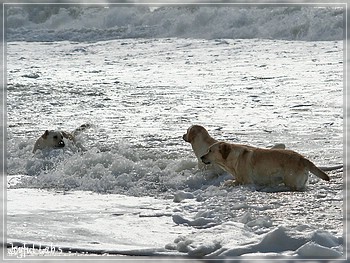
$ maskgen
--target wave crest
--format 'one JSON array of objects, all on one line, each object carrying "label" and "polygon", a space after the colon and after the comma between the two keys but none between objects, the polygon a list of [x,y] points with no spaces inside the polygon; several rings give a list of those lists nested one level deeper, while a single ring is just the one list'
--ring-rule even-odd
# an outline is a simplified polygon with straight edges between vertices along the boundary
[{"label": "wave crest", "polygon": [[250,6],[246,7],[228,6],[209,7],[205,6],[167,6],[159,8],[153,11],[145,6],[116,6],[112,5],[108,8],[100,6],[87,7],[79,6],[65,6],[31,5],[27,6],[10,6],[7,10],[7,41],[58,41],[62,40],[75,41],[96,41],[125,38],[185,37],[211,39],[219,38],[240,39],[260,38],[269,39],[300,40],[310,41],[341,40],[344,36],[344,8],[324,8],[305,6],[281,7],[264,7]]}]

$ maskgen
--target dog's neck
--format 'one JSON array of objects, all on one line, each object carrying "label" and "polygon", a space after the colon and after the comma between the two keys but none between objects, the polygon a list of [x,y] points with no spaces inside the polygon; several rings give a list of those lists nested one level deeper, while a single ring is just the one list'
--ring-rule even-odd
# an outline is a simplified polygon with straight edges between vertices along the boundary
[{"label": "dog's neck", "polygon": [[192,143],[192,148],[194,151],[197,158],[199,159],[208,152],[209,147],[213,144],[217,142],[218,141],[212,138],[208,138],[207,140],[197,140],[195,139]]}]

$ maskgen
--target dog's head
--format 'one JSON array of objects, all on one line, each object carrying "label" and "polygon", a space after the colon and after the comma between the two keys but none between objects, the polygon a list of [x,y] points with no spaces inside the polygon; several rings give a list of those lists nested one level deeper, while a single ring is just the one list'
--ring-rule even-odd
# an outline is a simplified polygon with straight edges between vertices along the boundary
[{"label": "dog's head", "polygon": [[66,137],[64,132],[50,130],[46,130],[44,134],[40,137],[43,139],[41,143],[43,148],[61,148],[65,146],[65,144],[63,140],[64,137]]},{"label": "dog's head", "polygon": [[187,142],[192,143],[196,138],[201,137],[210,137],[210,136],[206,129],[203,127],[199,125],[194,125],[190,127],[189,127],[186,134],[183,135],[183,140]]},{"label": "dog's head", "polygon": [[229,144],[224,142],[217,142],[210,146],[207,153],[201,157],[202,162],[206,164],[215,163],[220,163],[224,162],[227,158],[231,151],[231,148]]}]

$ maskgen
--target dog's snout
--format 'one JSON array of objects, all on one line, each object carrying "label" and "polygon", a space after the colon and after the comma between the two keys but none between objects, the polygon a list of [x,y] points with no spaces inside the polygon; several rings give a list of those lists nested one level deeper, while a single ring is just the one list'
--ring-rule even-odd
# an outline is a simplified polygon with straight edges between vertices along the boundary
[{"label": "dog's snout", "polygon": [[60,142],[59,140],[58,146],[60,147],[64,147],[65,145],[64,141],[62,139]]},{"label": "dog's snout", "polygon": [[182,136],[183,140],[187,142],[186,136],[188,135],[186,134],[185,134]]}]

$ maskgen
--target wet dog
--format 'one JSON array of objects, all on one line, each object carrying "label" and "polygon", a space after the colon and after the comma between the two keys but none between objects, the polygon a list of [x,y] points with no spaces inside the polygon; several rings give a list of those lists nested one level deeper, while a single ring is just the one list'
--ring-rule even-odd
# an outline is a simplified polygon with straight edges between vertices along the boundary
[{"label": "wet dog", "polygon": [[[224,172],[218,165],[214,164],[206,165],[201,161],[201,157],[208,152],[209,147],[218,141],[209,135],[208,131],[203,127],[199,125],[194,125],[189,127],[187,131],[183,136],[183,140],[191,144],[194,153],[198,160],[198,166],[200,169],[204,169],[208,170],[209,169],[219,174]],[[278,149],[285,149],[285,145],[281,143],[276,144],[271,148]]]},{"label": "wet dog", "polygon": [[194,152],[194,153],[198,160],[198,167],[201,169],[211,170],[215,172],[216,173],[221,174],[223,171],[220,167],[215,164],[207,165],[206,165],[202,162],[200,158],[207,152],[210,146],[218,141],[209,135],[208,131],[203,127],[199,125],[194,125],[190,127],[189,127],[187,131],[183,136],[183,140],[186,142],[190,143]]},{"label": "wet dog", "polygon": [[81,132],[88,128],[92,127],[91,126],[90,124],[83,124],[71,133],[63,131],[47,130],[44,133],[40,138],[38,138],[35,144],[32,152],[34,153],[38,150],[53,149],[61,148],[65,147],[65,143],[63,139],[67,139],[71,141],[82,150],[86,150],[85,149],[81,144],[77,144],[76,140],[76,136]]},{"label": "wet dog", "polygon": [[268,186],[283,183],[292,190],[304,190],[308,178],[309,171],[322,179],[328,181],[330,180],[329,176],[324,172],[315,166],[312,162],[296,152],[290,150],[280,149],[267,149],[257,148],[249,146],[237,144],[231,144],[224,142],[217,142],[210,146],[208,152],[200,158],[206,164],[210,164],[214,163],[235,177],[235,181],[232,181],[234,185],[247,184],[254,184]]}]

